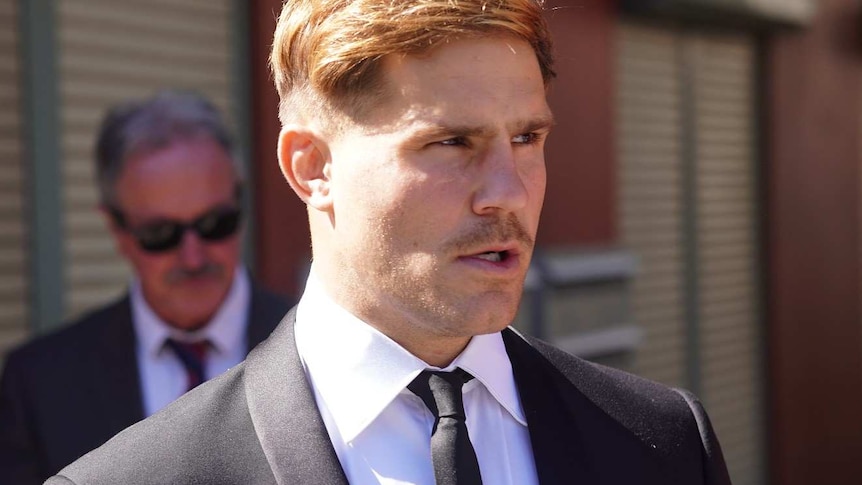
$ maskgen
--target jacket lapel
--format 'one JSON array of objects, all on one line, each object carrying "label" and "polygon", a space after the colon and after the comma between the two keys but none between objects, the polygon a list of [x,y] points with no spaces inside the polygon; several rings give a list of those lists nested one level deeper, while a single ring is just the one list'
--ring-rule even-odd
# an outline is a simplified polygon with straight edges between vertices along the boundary
[{"label": "jacket lapel", "polygon": [[250,414],[262,448],[279,484],[293,484],[348,485],[347,479],[332,446],[297,351],[294,335],[295,308],[284,317],[272,336],[252,351],[246,362],[246,390]]},{"label": "jacket lapel", "polygon": [[127,295],[106,310],[100,321],[102,328],[98,336],[99,341],[96,348],[103,350],[90,353],[93,388],[93,393],[99,397],[100,420],[108,425],[109,437],[144,418],[139,375],[137,366],[135,336],[132,321],[130,300]]},{"label": "jacket lapel", "polygon": [[[675,483],[695,484],[690,480],[679,482],[674,478],[679,470],[673,469],[630,428],[638,423],[625,425],[608,413],[608,408],[622,409],[628,420],[659,420],[646,414],[639,404],[614,387],[619,385],[584,361],[567,355],[542,342],[520,336],[508,328],[503,333],[529,426],[539,478],[542,484],[575,483],[606,484],[630,483],[664,485]],[[605,400],[598,406],[594,400],[598,396]]]},{"label": "jacket lapel", "polygon": [[503,338],[513,369],[513,373],[527,420],[539,482],[543,484],[582,483],[598,483],[593,469],[586,459],[588,455],[582,434],[574,417],[576,410],[572,409],[564,396],[560,394],[562,388],[556,377],[557,372],[548,372],[553,370],[545,360],[519,336],[510,329],[505,329],[503,333]]}]

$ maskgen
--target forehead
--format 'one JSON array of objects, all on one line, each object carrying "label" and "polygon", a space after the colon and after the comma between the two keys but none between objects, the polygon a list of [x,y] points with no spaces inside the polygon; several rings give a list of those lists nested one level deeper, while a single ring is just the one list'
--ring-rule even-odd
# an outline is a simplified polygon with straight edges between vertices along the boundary
[{"label": "forehead", "polygon": [[547,105],[545,86],[535,53],[527,42],[515,37],[502,35],[452,40],[421,55],[390,55],[383,59],[382,76],[387,88],[387,97],[378,107],[374,121],[379,126],[395,123],[421,122],[470,124],[505,123],[523,123],[525,119],[550,118],[550,111]]},{"label": "forehead", "polygon": [[133,154],[129,157],[116,185],[117,198],[123,211],[144,217],[173,217],[178,218],[193,217],[217,204],[221,204],[232,200],[237,179],[231,158],[221,145],[208,136],[175,140],[166,147]]}]

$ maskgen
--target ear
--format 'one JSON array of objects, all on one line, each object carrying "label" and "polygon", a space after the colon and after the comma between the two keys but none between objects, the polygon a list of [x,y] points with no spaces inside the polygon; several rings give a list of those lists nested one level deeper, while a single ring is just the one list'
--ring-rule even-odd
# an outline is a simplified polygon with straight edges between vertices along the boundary
[{"label": "ear", "polygon": [[330,193],[331,184],[330,171],[331,166],[328,146],[323,139],[305,127],[295,126],[286,126],[280,131],[278,146],[279,165],[284,176],[299,198],[309,206],[321,211],[326,211],[331,208],[332,200]]}]

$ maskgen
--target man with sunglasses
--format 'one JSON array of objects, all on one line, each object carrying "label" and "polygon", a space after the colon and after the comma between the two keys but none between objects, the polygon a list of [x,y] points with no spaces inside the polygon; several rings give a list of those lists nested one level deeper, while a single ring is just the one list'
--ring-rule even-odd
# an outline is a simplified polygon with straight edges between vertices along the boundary
[{"label": "man with sunglasses", "polygon": [[96,148],[96,170],[102,210],[118,250],[135,270],[128,293],[117,301],[91,313],[59,332],[34,341],[9,354],[0,390],[0,483],[37,484],[86,452],[102,444],[119,431],[164,407],[189,389],[241,362],[251,348],[268,336],[290,307],[289,302],[254,285],[240,261],[242,184],[232,139],[213,104],[191,93],[163,92],[149,99],[124,104],[109,111],[102,125]]}]

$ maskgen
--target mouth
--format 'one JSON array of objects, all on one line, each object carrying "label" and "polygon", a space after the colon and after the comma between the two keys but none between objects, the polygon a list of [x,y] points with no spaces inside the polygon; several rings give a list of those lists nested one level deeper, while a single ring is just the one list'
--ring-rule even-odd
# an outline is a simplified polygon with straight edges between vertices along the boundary
[{"label": "mouth", "polygon": [[221,281],[224,274],[222,267],[215,264],[207,264],[201,268],[190,270],[180,268],[176,268],[169,272],[167,276],[168,283],[175,285],[190,285],[194,286]]},{"label": "mouth", "polygon": [[522,260],[518,246],[515,244],[502,244],[497,247],[482,249],[476,252],[465,254],[459,257],[458,260],[467,264],[475,270],[479,270],[488,274],[494,274],[498,276],[508,276],[513,275],[518,271],[521,266]]}]

